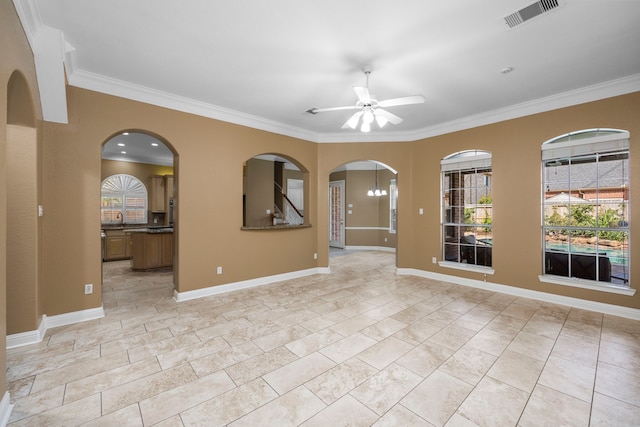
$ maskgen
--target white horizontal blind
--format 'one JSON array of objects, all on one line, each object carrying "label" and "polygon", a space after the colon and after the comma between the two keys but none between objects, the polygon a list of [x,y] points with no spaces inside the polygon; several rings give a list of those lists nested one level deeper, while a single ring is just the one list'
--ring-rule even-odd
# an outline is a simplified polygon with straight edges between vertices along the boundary
[{"label": "white horizontal blind", "polygon": [[491,154],[482,154],[474,156],[464,156],[441,160],[441,171],[445,172],[457,170],[464,170],[478,168],[490,168],[492,164],[491,159]]},{"label": "white horizontal blind", "polygon": [[561,158],[565,158],[577,156],[623,150],[629,148],[629,132],[620,132],[622,133],[611,134],[589,138],[580,139],[560,142],[555,143],[551,141],[542,145],[542,160],[547,160]]}]

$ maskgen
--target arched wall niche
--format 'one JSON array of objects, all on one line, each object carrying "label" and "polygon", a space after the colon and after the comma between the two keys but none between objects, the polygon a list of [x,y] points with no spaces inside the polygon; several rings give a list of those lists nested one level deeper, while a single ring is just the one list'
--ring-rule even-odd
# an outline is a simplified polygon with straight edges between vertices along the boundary
[{"label": "arched wall niche", "polygon": [[35,113],[32,95],[27,81],[22,73],[16,70],[12,74],[8,82],[7,89],[7,124],[30,127],[35,127],[36,123]]}]

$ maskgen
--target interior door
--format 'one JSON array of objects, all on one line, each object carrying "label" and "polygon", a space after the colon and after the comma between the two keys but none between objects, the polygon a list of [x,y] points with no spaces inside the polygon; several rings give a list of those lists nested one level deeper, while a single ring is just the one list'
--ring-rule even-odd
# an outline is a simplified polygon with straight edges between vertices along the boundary
[{"label": "interior door", "polygon": [[345,183],[344,179],[339,181],[331,181],[329,188],[329,246],[331,247],[344,248],[345,246],[345,191]]}]

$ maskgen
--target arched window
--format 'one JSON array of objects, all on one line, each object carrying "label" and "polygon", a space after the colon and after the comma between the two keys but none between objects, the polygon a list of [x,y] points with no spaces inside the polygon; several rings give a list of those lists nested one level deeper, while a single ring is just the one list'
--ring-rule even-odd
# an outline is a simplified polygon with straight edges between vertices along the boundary
[{"label": "arched window", "polygon": [[443,237],[442,242],[444,266],[449,262],[477,267],[482,267],[482,271],[486,273],[493,273],[491,269],[485,267],[492,267],[492,246],[493,242],[492,233],[492,197],[491,186],[492,164],[491,153],[479,150],[469,150],[455,153],[441,159],[441,167],[442,233]]},{"label": "arched window", "polygon": [[542,216],[543,220],[542,233],[544,256],[544,278],[556,278],[554,283],[591,287],[629,288],[629,189],[629,132],[613,129],[588,129],[559,136],[542,144],[543,190]]},{"label": "arched window", "polygon": [[119,174],[110,176],[103,181],[101,189],[101,223],[106,224],[143,224],[147,223],[147,214],[148,194],[145,185],[135,177],[127,174]]}]

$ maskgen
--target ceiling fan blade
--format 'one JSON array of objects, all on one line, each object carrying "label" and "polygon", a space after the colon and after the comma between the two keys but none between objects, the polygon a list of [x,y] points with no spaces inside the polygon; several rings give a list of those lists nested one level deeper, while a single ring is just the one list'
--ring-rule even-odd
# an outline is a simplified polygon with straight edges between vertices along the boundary
[{"label": "ceiling fan blade", "polygon": [[371,101],[371,97],[368,88],[364,87],[362,87],[354,86],[353,89],[357,96],[359,101],[365,104],[369,104]]},{"label": "ceiling fan blade", "polygon": [[376,108],[374,112],[375,115],[379,115],[381,116],[393,124],[396,125],[402,122],[404,120],[403,119],[392,113],[380,108]]},{"label": "ceiling fan blade", "polygon": [[308,110],[307,111],[308,113],[315,114],[323,112],[331,111],[346,110],[354,109],[358,109],[359,107],[355,106],[329,107],[331,108],[319,108],[315,107]]},{"label": "ceiling fan blade", "polygon": [[424,103],[426,99],[423,95],[414,95],[410,96],[379,101],[378,105],[382,107],[389,107],[394,106],[415,104]]},{"label": "ceiling fan blade", "polygon": [[354,129],[356,128],[360,118],[363,114],[363,113],[364,112],[360,111],[352,115],[350,119],[341,127],[344,129],[348,127],[349,128]]}]

